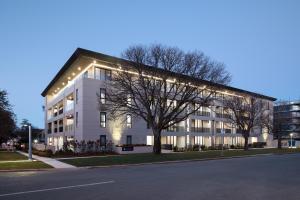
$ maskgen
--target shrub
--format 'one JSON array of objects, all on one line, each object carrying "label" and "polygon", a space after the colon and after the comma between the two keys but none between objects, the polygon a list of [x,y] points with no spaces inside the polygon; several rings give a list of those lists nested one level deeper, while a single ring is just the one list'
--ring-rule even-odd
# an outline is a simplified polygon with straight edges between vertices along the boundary
[{"label": "shrub", "polygon": [[206,148],[206,146],[205,145],[201,145],[200,147],[203,152]]},{"label": "shrub", "polygon": [[193,151],[199,151],[200,146],[197,144],[195,145],[193,145]]},{"label": "shrub", "polygon": [[45,157],[49,157],[53,156],[53,155],[52,151],[48,149],[48,150],[41,151],[33,149],[32,152],[32,153],[36,155]]},{"label": "shrub", "polygon": [[178,147],[176,146],[174,146],[173,149],[174,152],[178,152]]},{"label": "shrub", "polygon": [[252,148],[264,148],[264,147],[266,144],[266,142],[253,142],[252,144]]}]

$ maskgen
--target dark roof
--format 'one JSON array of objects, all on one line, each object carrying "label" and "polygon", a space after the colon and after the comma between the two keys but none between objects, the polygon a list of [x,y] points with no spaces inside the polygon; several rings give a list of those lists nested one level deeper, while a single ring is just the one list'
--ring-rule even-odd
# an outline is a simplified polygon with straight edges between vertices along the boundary
[{"label": "dark roof", "polygon": [[[63,66],[53,79],[51,81],[41,94],[42,96],[46,96],[47,93],[54,84],[60,77],[71,65],[75,60],[81,56],[84,56],[96,59],[115,64],[124,64],[136,66],[136,63],[123,59],[111,56],[81,48],[77,48],[76,50]],[[208,85],[237,92],[240,93],[248,94],[254,96],[274,101],[277,99],[272,97],[271,97],[241,89],[225,85],[220,84],[189,76],[180,74],[166,70],[145,65],[144,67],[148,69],[154,70],[158,70],[161,73],[167,73],[171,75],[169,76],[179,76],[183,78],[187,78],[191,80],[191,81],[200,82],[204,84],[204,85]]]}]

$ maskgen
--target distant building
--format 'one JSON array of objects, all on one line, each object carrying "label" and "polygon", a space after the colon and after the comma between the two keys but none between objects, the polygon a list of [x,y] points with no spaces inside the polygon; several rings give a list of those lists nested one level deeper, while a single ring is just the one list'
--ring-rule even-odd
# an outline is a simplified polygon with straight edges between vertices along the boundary
[{"label": "distant building", "polygon": [[300,100],[296,101],[285,101],[277,102],[274,106],[274,139],[278,139],[280,135],[282,139],[283,146],[300,146]]}]

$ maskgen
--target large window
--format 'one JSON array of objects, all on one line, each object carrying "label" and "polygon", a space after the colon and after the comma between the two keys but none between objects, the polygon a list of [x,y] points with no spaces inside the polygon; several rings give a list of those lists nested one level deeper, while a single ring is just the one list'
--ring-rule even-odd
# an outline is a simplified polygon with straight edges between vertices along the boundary
[{"label": "large window", "polygon": [[128,128],[132,128],[132,116],[129,114],[127,114],[126,117],[126,127]]},{"label": "large window", "polygon": [[95,79],[100,80],[111,80],[111,70],[104,69],[96,67],[95,68]]},{"label": "large window", "polygon": [[100,145],[101,147],[106,146],[106,135],[100,135]]},{"label": "large window", "polygon": [[132,136],[131,135],[127,135],[126,140],[126,144],[128,145],[132,145]]},{"label": "large window", "polygon": [[78,126],[78,112],[76,112],[76,117],[75,115],[76,120],[75,118],[76,122],[75,120],[76,129]]},{"label": "large window", "polygon": [[105,104],[106,102],[106,89],[104,88],[100,88],[100,102],[101,104]]},{"label": "large window", "polygon": [[76,105],[78,102],[78,98],[79,100],[78,93],[78,89],[76,89]]},{"label": "large window", "polygon": [[106,112],[100,112],[100,127],[105,128],[106,126]]}]

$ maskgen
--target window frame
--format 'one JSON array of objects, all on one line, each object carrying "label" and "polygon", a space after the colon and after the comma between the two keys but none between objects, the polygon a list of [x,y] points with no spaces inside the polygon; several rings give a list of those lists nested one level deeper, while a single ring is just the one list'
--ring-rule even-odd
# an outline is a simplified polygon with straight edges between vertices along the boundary
[{"label": "window frame", "polygon": [[[100,127],[102,128],[106,128],[107,117],[106,116],[106,112],[100,112]],[[102,117],[102,116],[104,116],[104,121]]]}]

